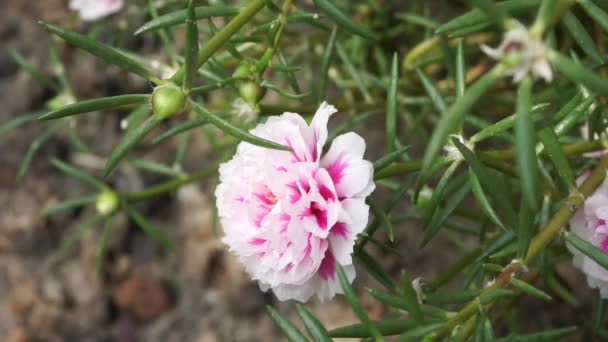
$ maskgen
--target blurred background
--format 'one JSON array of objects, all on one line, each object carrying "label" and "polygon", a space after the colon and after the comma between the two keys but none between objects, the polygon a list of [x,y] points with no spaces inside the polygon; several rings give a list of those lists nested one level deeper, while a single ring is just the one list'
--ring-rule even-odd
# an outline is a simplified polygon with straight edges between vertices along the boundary
[{"label": "blurred background", "polygon": [[[210,179],[138,204],[137,209],[167,234],[178,248],[176,253],[167,253],[121,212],[114,221],[101,276],[96,273],[97,256],[101,235],[101,226],[88,230],[68,253],[60,253],[60,248],[91,215],[94,208],[68,210],[52,216],[45,215],[44,210],[64,200],[90,193],[90,189],[52,167],[48,159],[55,157],[100,175],[106,157],[122,135],[121,123],[125,112],[109,111],[84,115],[77,122],[80,139],[92,149],[92,153],[81,153],[73,148],[68,131],[60,131],[50,139],[44,138],[50,123],[35,122],[0,135],[0,340],[11,342],[42,341],[262,341],[283,340],[266,314],[265,305],[273,305],[296,322],[291,303],[278,303],[271,293],[262,293],[248,277],[220,240],[221,234],[213,230],[213,192],[217,180]],[[111,39],[130,51],[158,60],[166,59],[158,35],[148,34],[133,37],[131,33],[148,19],[143,10],[144,2],[130,2],[126,9],[98,23],[82,23],[68,7],[67,0],[24,1],[20,0],[0,0],[0,124],[25,114],[44,110],[58,95],[17,64],[6,48],[14,48],[28,61],[50,75],[61,74],[61,66],[76,98],[83,99],[127,93],[150,93],[151,87],[144,79],[130,75],[91,56],[52,38],[37,24],[38,20],[72,25],[80,31],[95,31],[100,41]],[[404,266],[412,277],[432,278],[461,254],[449,238],[439,237],[422,251],[418,248],[421,237],[415,221],[395,226],[397,247],[406,257],[400,258],[370,247],[370,253],[381,258],[384,267],[396,276]],[[559,299],[549,303],[524,298],[526,317],[514,318],[504,314],[504,319],[516,319],[523,332],[578,323],[584,329],[571,340],[585,340],[584,322],[590,313],[596,294],[588,289],[582,275],[565,262],[559,273],[578,296],[575,308]],[[348,304],[339,296],[329,303],[310,303],[309,307],[328,328],[359,322]],[[120,191],[136,191],[163,181],[164,177],[121,165],[108,181]],[[196,171],[212,165],[213,153],[205,133],[197,131],[192,135],[183,164],[184,171]],[[171,163],[179,140],[173,139],[154,146],[146,141],[134,151],[140,159]],[[382,151],[373,147],[383,145],[383,115],[356,129],[369,142],[368,158],[374,160]],[[440,21],[463,9],[447,1],[431,1],[434,16]],[[361,298],[371,318],[377,319],[385,315],[385,308],[364,293]],[[354,283],[357,290],[380,286],[360,270]],[[21,181],[15,180],[26,154],[33,149],[36,154]],[[48,51],[53,43],[62,62],[53,65]],[[211,95],[209,102],[222,102],[222,92]],[[396,37],[393,47],[398,48],[408,40]],[[312,7],[307,1],[295,1],[301,8]],[[381,198],[387,194],[380,191],[375,196]],[[43,142],[39,150],[33,141]],[[403,4],[390,4],[399,10]]]}]

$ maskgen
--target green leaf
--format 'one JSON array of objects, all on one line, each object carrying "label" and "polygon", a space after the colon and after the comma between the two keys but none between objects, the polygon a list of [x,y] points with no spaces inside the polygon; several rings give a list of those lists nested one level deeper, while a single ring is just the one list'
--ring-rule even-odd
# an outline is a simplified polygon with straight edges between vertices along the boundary
[{"label": "green leaf", "polygon": [[583,98],[583,94],[581,91],[577,91],[575,95],[564,105],[561,108],[558,112],[554,114],[554,121],[557,121],[556,122],[561,120],[565,117],[570,114],[578,107],[581,102]]},{"label": "green leaf", "polygon": [[101,110],[107,110],[120,108],[124,106],[128,106],[141,104],[150,100],[150,95],[146,94],[131,94],[129,95],[123,95],[86,100],[68,105],[48,112],[39,117],[40,120],[50,120]]},{"label": "green leaf", "polygon": [[[389,290],[391,291],[395,289],[395,284],[393,280],[389,274],[384,270],[382,265],[381,265],[363,249],[361,249],[355,253],[355,257],[359,260],[366,269],[368,273]],[[373,243],[378,240],[371,238],[367,238]]]},{"label": "green leaf", "polygon": [[309,311],[301,304],[297,303],[296,306],[296,310],[298,314],[301,318],[314,341],[323,342],[331,342],[332,339],[329,333],[319,320]]},{"label": "green leaf", "polygon": [[478,178],[472,168],[469,168],[469,173],[471,186],[473,194],[477,202],[480,206],[484,213],[492,222],[494,224],[506,232],[506,228],[500,219],[495,212],[490,203],[483,189],[482,188]]},{"label": "green leaf", "polygon": [[150,114],[152,110],[151,106],[148,102],[139,107],[129,113],[126,118],[122,119],[120,123],[121,129],[122,129],[128,132],[139,126]]},{"label": "green leaf", "polygon": [[63,244],[58,252],[58,254],[62,256],[66,256],[68,252],[82,236],[85,232],[94,227],[103,220],[104,217],[96,214],[90,219],[78,227],[74,233],[70,235],[69,239]]},{"label": "green leaf", "polygon": [[10,48],[6,50],[20,67],[26,70],[37,80],[56,93],[61,93],[62,90],[60,85],[56,81],[52,79],[31,63],[25,58],[14,48]]},{"label": "green leaf", "polygon": [[456,101],[441,118],[435,129],[429,142],[424,156],[422,170],[420,177],[422,179],[426,178],[428,172],[435,162],[440,151],[448,136],[452,133],[458,130],[466,113],[492,84],[496,82],[503,73],[504,67],[499,64],[488,72],[478,80],[466,91],[464,95],[456,100]]},{"label": "green leaf", "polygon": [[523,198],[529,208],[533,210],[537,209],[538,187],[537,189],[538,179],[538,175],[537,160],[535,148],[536,144],[536,138],[531,109],[531,79],[527,77],[520,82],[517,94],[517,103],[515,127],[515,138],[516,158],[522,189]]},{"label": "green leaf", "polygon": [[[398,335],[414,328],[417,324],[412,320],[387,319],[381,320],[372,321],[382,335],[383,336],[389,336]],[[366,338],[373,337],[369,331],[367,325],[359,323],[334,329],[330,331],[330,335],[335,338]]]},{"label": "green leaf", "polygon": [[26,174],[36,153],[45,145],[58,130],[62,128],[64,124],[63,122],[59,122],[47,129],[31,143],[24,157],[19,166],[16,177],[17,181],[21,181]]},{"label": "green leaf", "polygon": [[107,177],[114,169],[118,164],[128,153],[133,147],[137,144],[151,131],[162,122],[151,116],[132,131],[127,133],[112,151],[106,162],[104,170],[104,177]]},{"label": "green leaf", "polygon": [[433,238],[439,231],[445,222],[450,216],[460,205],[464,200],[471,190],[471,186],[465,177],[465,182],[461,186],[456,189],[444,207],[434,215],[427,229],[426,229],[424,238],[421,245],[426,246]]},{"label": "green leaf", "polygon": [[544,331],[539,333],[520,335],[512,334],[508,336],[503,338],[499,338],[494,340],[496,342],[510,342],[514,341],[521,342],[553,341],[560,341],[563,337],[576,333],[577,329],[576,325],[571,327],[563,328]]},{"label": "green leaf", "polygon": [[353,64],[349,56],[345,51],[340,43],[336,43],[336,50],[346,69],[354,81],[364,98],[366,103],[372,103],[373,101],[371,96],[357,68]]},{"label": "green leaf", "polygon": [[318,103],[325,98],[327,91],[327,79],[329,72],[329,68],[334,53],[334,49],[336,45],[336,38],[338,31],[338,26],[333,26],[335,27],[331,30],[331,34],[323,52],[323,57],[321,60],[321,68],[319,71],[319,86],[313,89],[319,89],[315,97]]},{"label": "green leaf", "polygon": [[102,233],[101,240],[98,247],[96,267],[97,274],[101,277],[103,272],[104,260],[106,252],[107,244],[108,243],[112,227],[113,218],[111,217],[106,220]]},{"label": "green leaf", "polygon": [[585,29],[583,25],[574,14],[569,10],[564,16],[563,21],[564,25],[568,31],[570,35],[576,42],[583,51],[595,62],[601,64],[603,63],[603,59],[600,54],[596,47],[592,37],[588,33]]},{"label": "green leaf", "polygon": [[436,21],[428,17],[419,15],[415,13],[397,13],[396,17],[405,21],[406,22],[426,28],[434,30],[441,25]]},{"label": "green leaf", "polygon": [[194,118],[183,122],[177,125],[172,127],[158,136],[152,140],[152,143],[156,144],[166,140],[174,136],[179,134],[190,130],[197,127],[200,127],[209,123],[209,120],[202,118]]},{"label": "green leaf", "polygon": [[432,323],[412,329],[399,336],[399,342],[419,341],[421,337],[422,337],[434,331],[443,326],[443,323]]},{"label": "green leaf", "polygon": [[[496,136],[498,136],[502,133],[512,128],[515,124],[517,116],[517,112],[514,114],[506,117],[486,127],[471,137],[470,141],[474,143]],[[544,103],[533,106],[530,110],[532,118],[535,123],[541,120],[544,120],[542,113],[545,108],[549,106],[549,103]]]},{"label": "green leaf", "polygon": [[157,228],[151,223],[145,219],[142,215],[130,207],[125,205],[127,213],[132,220],[151,238],[155,240],[169,252],[175,252],[176,248],[174,244],[165,235],[162,231]]},{"label": "green leaf", "polygon": [[399,149],[387,154],[381,158],[373,162],[374,172],[375,173],[376,173],[388,166],[395,161],[405,153],[409,148],[409,146],[404,146],[400,148]]},{"label": "green leaf", "polygon": [[437,88],[432,80],[420,69],[416,68],[415,70],[432,102],[436,109],[442,114],[443,114],[447,111],[447,107],[446,103],[441,94]]},{"label": "green leaf", "polygon": [[291,149],[283,145],[258,137],[239,128],[233,125],[219,116],[211,113],[196,102],[191,102],[194,110],[205,119],[227,134],[244,141],[259,146],[278,150],[291,151]]},{"label": "green leaf", "polygon": [[591,1],[587,0],[579,0],[578,2],[583,8],[588,15],[604,29],[604,31],[608,32],[608,14],[602,9]]},{"label": "green leaf", "polygon": [[[142,25],[134,34],[138,35],[142,33],[153,31],[185,23],[188,16],[188,9],[175,11],[158,17]],[[196,20],[215,17],[228,17],[237,15],[239,13],[238,9],[224,6],[199,6],[194,9]]]},{"label": "green leaf", "polygon": [[88,196],[80,197],[64,201],[60,203],[53,207],[45,209],[44,214],[48,216],[51,216],[62,211],[74,208],[85,206],[89,204],[95,203],[97,195]]},{"label": "green leaf", "polygon": [[500,26],[505,24],[506,20],[506,15],[504,11],[501,7],[498,7],[496,3],[492,0],[466,0],[470,3],[481,10],[486,16],[488,18]]},{"label": "green leaf", "polygon": [[535,228],[534,222],[536,210],[531,208],[526,202],[526,201],[522,199],[519,214],[519,218],[517,230],[518,248],[518,254],[520,257],[524,257],[528,249],[531,240],[535,232],[534,230]]},{"label": "green leaf", "polygon": [[456,93],[457,97],[462,97],[464,94],[466,86],[466,65],[464,51],[464,44],[463,39],[459,39],[456,54],[456,71],[455,75]]},{"label": "green leaf", "polygon": [[512,278],[510,282],[515,287],[523,292],[524,292],[530,295],[544,300],[551,301],[552,297],[543,291],[523,281],[516,278]]},{"label": "green leaf", "polygon": [[191,90],[193,80],[196,75],[198,67],[198,52],[199,48],[198,39],[198,28],[196,15],[195,11],[194,0],[189,0],[186,22],[186,38],[184,56],[184,72],[183,89],[186,94]]},{"label": "green leaf", "polygon": [[424,208],[423,215],[423,220],[425,223],[422,230],[426,230],[430,223],[439,205],[444,198],[444,194],[449,181],[460,164],[460,161],[453,161],[450,165],[439,180],[434,190],[430,199],[426,204]]},{"label": "green leaf", "polygon": [[308,91],[303,93],[297,94],[292,93],[285,90],[280,86],[278,86],[266,81],[263,81],[260,85],[261,87],[269,89],[274,91],[280,94],[289,99],[301,99],[309,96],[312,95],[312,91]]},{"label": "green leaf", "polygon": [[513,290],[500,288],[496,288],[491,290],[487,292],[481,292],[483,293],[479,296],[479,300],[482,305],[486,305],[491,303],[497,300],[502,298],[515,296],[515,292]]},{"label": "green leaf", "polygon": [[421,323],[425,320],[421,308],[420,304],[418,301],[418,295],[416,291],[412,286],[412,282],[405,271],[401,271],[401,280],[402,286],[401,290],[403,295],[403,298],[409,310],[408,310],[416,322]]},{"label": "green leaf", "polygon": [[37,121],[41,113],[39,112],[21,115],[0,125],[0,137],[12,130],[32,122]]},{"label": "green leaf", "polygon": [[303,333],[299,331],[297,327],[286,318],[273,308],[267,304],[266,308],[268,314],[290,342],[307,342],[308,340]]},{"label": "green leaf", "polygon": [[574,83],[580,83],[588,88],[593,92],[600,95],[608,95],[608,80],[598,75],[598,73],[594,72],[575,62],[555,50],[550,50],[547,55],[548,58],[555,68]]},{"label": "green leaf", "polygon": [[331,19],[337,24],[350,33],[355,34],[367,39],[374,40],[376,39],[375,35],[369,31],[361,25],[353,21],[349,16],[344,13],[335,5],[333,1],[329,0],[313,0],[313,1],[320,11],[327,15]]},{"label": "green leaf", "polygon": [[156,83],[160,80],[150,71],[136,60],[111,46],[94,40],[89,37],[68,29],[41,21],[38,23],[46,30],[58,36],[67,42],[100,58],[109,64],[117,65],[119,67]]},{"label": "green leaf", "polygon": [[100,190],[106,189],[107,187],[105,184],[94,177],[85,173],[81,171],[75,167],[68,164],[58,159],[54,158],[50,160],[54,166],[69,176],[76,178],[84,183],[89,185]]},{"label": "green leaf", "polygon": [[397,117],[397,97],[399,74],[399,67],[398,54],[395,52],[392,59],[390,75],[390,79],[386,102],[386,149],[389,153],[394,150],[394,142],[396,137]]},{"label": "green leaf", "polygon": [[563,234],[568,243],[596,262],[602,267],[608,271],[608,253],[607,253],[583,239],[576,235],[570,232],[564,231]]},{"label": "green leaf", "polygon": [[336,263],[335,265],[338,277],[343,291],[354,312],[365,325],[366,325],[372,336],[378,340],[383,340],[382,336],[373,323],[366,314],[365,310],[359,301],[357,296],[354,291],[350,285],[350,281],[347,276],[344,270],[340,264]]},{"label": "green leaf", "polygon": [[178,177],[183,175],[183,173],[173,168],[163,164],[156,162],[137,159],[139,160],[133,160],[128,162],[129,165],[135,168],[155,173],[168,176],[174,177]]},{"label": "green leaf", "polygon": [[482,290],[480,289],[474,289],[472,290],[443,291],[438,291],[431,293],[426,294],[425,299],[429,303],[440,305],[449,304],[460,304],[465,303],[474,299],[481,294]]},{"label": "green leaf", "polygon": [[[453,19],[443,24],[437,28],[436,33],[447,33],[477,25],[487,24],[490,20],[485,13],[478,9],[474,9],[474,10]],[[510,0],[506,1],[503,1],[496,3],[496,7],[500,10],[512,15],[527,13],[532,9],[537,7],[541,0]]]},{"label": "green leaf", "polygon": [[566,156],[561,149],[558,139],[553,130],[549,127],[544,127],[537,132],[538,136],[554,165],[560,177],[569,190],[573,190],[575,187],[575,179],[574,174]]},{"label": "green leaf", "polygon": [[555,125],[554,130],[556,135],[559,136],[563,135],[580,123],[581,117],[587,116],[591,106],[595,101],[595,96],[589,95],[583,102],[570,112],[568,113]]},{"label": "green leaf", "polygon": [[387,213],[382,210],[374,201],[368,199],[368,204],[376,219],[379,219],[382,224],[386,227],[387,234],[389,241],[394,242],[394,231],[392,223]]},{"label": "green leaf", "polygon": [[454,144],[462,154],[475,174],[478,178],[485,191],[487,191],[495,204],[503,215],[503,217],[506,222],[506,226],[512,229],[516,226],[516,213],[509,199],[496,183],[496,177],[492,177],[489,172],[473,152],[461,143],[457,138],[452,139]]}]

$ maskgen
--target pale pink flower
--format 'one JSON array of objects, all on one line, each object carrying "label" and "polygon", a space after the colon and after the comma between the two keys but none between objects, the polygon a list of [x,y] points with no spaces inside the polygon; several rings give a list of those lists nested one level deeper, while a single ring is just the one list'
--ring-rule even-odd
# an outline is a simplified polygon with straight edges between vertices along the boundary
[{"label": "pale pink flower", "polygon": [[[584,206],[577,211],[570,221],[570,231],[599,248],[608,254],[608,179],[605,179],[592,196],[586,199]],[[600,289],[600,295],[604,298],[608,298],[608,270],[604,268],[600,265],[571,245],[567,244],[568,248],[574,255],[573,262],[575,266],[585,273],[589,287]],[[587,173],[577,179],[577,183],[582,183],[589,173]]]},{"label": "pale pink flower", "polygon": [[216,190],[218,213],[226,236],[222,239],[239,258],[252,278],[258,281],[263,292],[271,288],[280,301],[292,299],[304,302],[315,294],[322,301],[342,292],[336,272],[336,263],[343,267],[350,281],[355,277],[352,254],[356,237],[367,225],[369,209],[364,200],[375,188],[372,163],[363,159],[365,141],[353,131],[336,137],[326,154],[322,154],[328,133],[327,124],[330,115],[337,111],[333,106],[323,103],[317,111],[310,125],[297,113],[286,113],[269,119],[252,130],[251,134],[291,147],[292,152],[267,149],[244,142],[240,143],[232,160],[219,166],[220,182]]},{"label": "pale pink flower", "polygon": [[492,48],[486,45],[481,45],[481,50],[487,55],[496,60],[504,62],[504,57],[510,54],[518,55],[518,63],[508,66],[507,75],[512,76],[514,82],[519,82],[530,73],[536,78],[543,78],[546,82],[550,82],[553,78],[551,67],[546,57],[547,48],[544,42],[537,38],[531,36],[529,30],[522,24],[515,20],[511,21],[512,28],[506,32],[500,45],[496,48]]},{"label": "pale pink flower", "polygon": [[121,10],[124,4],[124,0],[70,0],[69,7],[71,10],[78,11],[82,20],[85,21],[94,21],[109,15],[117,12]]}]

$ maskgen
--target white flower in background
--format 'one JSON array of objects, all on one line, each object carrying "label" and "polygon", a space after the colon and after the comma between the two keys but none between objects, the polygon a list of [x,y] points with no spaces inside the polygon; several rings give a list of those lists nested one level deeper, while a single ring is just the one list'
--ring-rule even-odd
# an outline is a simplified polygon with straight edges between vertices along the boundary
[{"label": "white flower in background", "polygon": [[[594,193],[585,202],[583,207],[579,208],[570,221],[570,231],[580,237],[604,251],[608,254],[608,179],[606,179]],[[604,298],[608,298],[608,270],[604,268],[577,249],[569,244],[567,244],[568,248],[573,254],[573,262],[575,266],[585,273],[589,287],[600,289],[600,295]],[[576,181],[580,184],[588,177],[589,173],[586,173]]]},{"label": "white flower in background", "polygon": [[259,112],[259,108],[253,108],[245,101],[239,97],[232,104],[232,109],[231,113],[238,118],[247,122],[250,122],[256,119]]},{"label": "white flower in background", "polygon": [[124,4],[124,0],[70,0],[69,7],[71,10],[78,11],[82,20],[85,21],[94,21],[107,16],[111,14],[115,13],[121,10]]},{"label": "white flower in background", "polygon": [[375,189],[372,163],[363,159],[366,143],[360,136],[352,132],[337,136],[325,155],[321,155],[328,135],[327,124],[330,115],[337,111],[333,106],[322,103],[309,126],[299,114],[287,113],[272,117],[252,130],[252,134],[290,147],[293,151],[280,151],[263,148],[241,141],[232,160],[219,166],[220,182],[215,192],[219,217],[225,233],[223,240],[239,258],[252,278],[258,281],[262,291],[272,289],[279,300],[293,299],[304,302],[316,294],[320,300],[329,299],[342,291],[336,272],[336,264],[342,265],[350,282],[355,276],[352,254],[356,236],[367,226],[369,211],[364,199]]},{"label": "white flower in background", "polygon": [[496,48],[492,48],[484,44],[480,48],[486,54],[497,61],[504,61],[505,56],[513,55],[518,60],[508,67],[507,75],[513,76],[513,82],[518,82],[530,73],[536,78],[543,78],[546,82],[550,82],[553,78],[551,67],[546,57],[546,54],[548,50],[544,42],[538,38],[532,37],[526,27],[516,20],[511,20],[513,28],[506,32],[500,45]]}]

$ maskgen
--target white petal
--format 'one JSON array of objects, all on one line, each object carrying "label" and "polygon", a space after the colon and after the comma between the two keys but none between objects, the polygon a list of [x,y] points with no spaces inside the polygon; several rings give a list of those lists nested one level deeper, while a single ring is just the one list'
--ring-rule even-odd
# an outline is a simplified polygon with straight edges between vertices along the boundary
[{"label": "white petal", "polygon": [[350,132],[337,137],[333,142],[328,152],[321,160],[321,166],[327,170],[334,181],[338,195],[341,197],[365,196],[374,188],[369,185],[373,182],[373,165],[368,161],[362,159],[365,148],[365,142],[358,134]]}]

